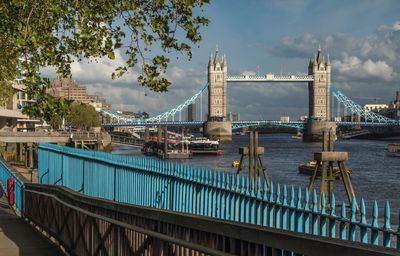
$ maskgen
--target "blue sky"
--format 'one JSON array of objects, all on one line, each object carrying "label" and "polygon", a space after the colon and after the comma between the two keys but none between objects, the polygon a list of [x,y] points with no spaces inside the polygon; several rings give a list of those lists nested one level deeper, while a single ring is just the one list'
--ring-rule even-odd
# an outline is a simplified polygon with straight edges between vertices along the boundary
[{"label": "blue sky", "polygon": [[[147,111],[154,115],[164,111],[188,98],[206,82],[206,69],[209,56],[218,44],[221,53],[226,53],[228,61],[228,73],[235,74],[246,72],[257,72],[258,65],[262,74],[270,71],[275,73],[306,72],[309,59],[320,44],[324,53],[329,53],[332,61],[333,82],[349,96],[363,105],[375,98],[379,101],[386,102],[393,100],[396,90],[400,90],[400,0],[346,0],[325,1],[305,0],[215,0],[204,9],[204,15],[211,20],[210,25],[203,29],[203,40],[198,47],[193,46],[193,59],[189,62],[183,57],[173,59],[166,76],[174,83],[169,92],[163,94],[148,92],[148,96],[144,96],[144,89],[137,85],[135,72],[119,80],[111,80],[109,75],[117,65],[105,59],[98,64],[73,64],[74,77],[79,83],[88,86],[89,92],[102,95],[112,104],[115,110]],[[307,114],[307,84],[298,84],[243,84],[229,86],[229,111],[240,112],[242,119],[256,119],[260,118],[275,119],[283,115],[289,115],[294,119],[303,114]],[[123,60],[124,56],[117,57],[117,62]]]}]

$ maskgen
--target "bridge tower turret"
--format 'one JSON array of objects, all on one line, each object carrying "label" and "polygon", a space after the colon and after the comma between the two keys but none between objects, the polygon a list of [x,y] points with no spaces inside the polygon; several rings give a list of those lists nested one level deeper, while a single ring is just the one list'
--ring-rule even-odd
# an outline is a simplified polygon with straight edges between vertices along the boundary
[{"label": "bridge tower turret", "polygon": [[218,47],[215,53],[215,57],[211,54],[208,65],[208,81],[209,85],[208,90],[208,112],[207,121],[204,128],[204,135],[213,138],[221,140],[226,140],[230,141],[232,133],[231,128],[231,122],[227,120],[227,63],[226,56],[220,57]]},{"label": "bridge tower turret", "polygon": [[315,81],[309,82],[309,117],[315,120],[326,121],[330,121],[330,94],[331,72],[331,67],[330,63],[329,56],[327,61],[325,61],[325,57],[323,56],[320,47],[317,53],[314,58],[310,61],[309,66],[309,75],[313,75]]},{"label": "bridge tower turret", "polygon": [[308,68],[308,74],[313,76],[313,81],[309,83],[308,87],[309,89],[309,115],[306,133],[303,137],[305,141],[321,141],[322,137],[322,132],[325,130],[336,130],[336,123],[331,122],[330,109],[330,95],[331,73],[331,66],[329,54],[326,61],[322,53],[320,46],[314,58],[310,60]]},{"label": "bridge tower turret", "polygon": [[214,60],[211,54],[208,67],[208,81],[209,85],[208,90],[208,110],[209,108],[208,119],[210,121],[225,121],[227,114],[227,66],[226,57],[224,56],[220,59],[218,48],[217,47]]}]

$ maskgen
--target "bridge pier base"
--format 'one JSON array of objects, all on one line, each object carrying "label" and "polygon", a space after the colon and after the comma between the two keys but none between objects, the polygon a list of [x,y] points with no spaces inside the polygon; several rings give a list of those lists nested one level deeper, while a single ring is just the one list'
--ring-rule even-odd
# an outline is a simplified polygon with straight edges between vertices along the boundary
[{"label": "bridge pier base", "polygon": [[232,141],[232,123],[229,121],[207,121],[204,125],[203,132],[204,136],[209,138],[218,140],[222,142],[225,141]]},{"label": "bridge pier base", "polygon": [[336,135],[336,127],[337,127],[335,122],[325,121],[318,121],[314,120],[308,122],[306,128],[305,132],[303,135],[303,141],[308,142],[321,142],[323,139],[323,131],[331,131],[335,133]]}]

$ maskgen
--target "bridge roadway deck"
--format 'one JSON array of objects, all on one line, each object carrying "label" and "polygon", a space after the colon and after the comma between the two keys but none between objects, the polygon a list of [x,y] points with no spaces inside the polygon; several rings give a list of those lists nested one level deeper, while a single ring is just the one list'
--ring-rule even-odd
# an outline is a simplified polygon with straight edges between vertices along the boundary
[{"label": "bridge roadway deck", "polygon": [[7,256],[44,256],[48,255],[50,256],[63,255],[62,253],[55,244],[53,244],[27,223],[21,218],[15,215],[13,211],[9,207],[4,194],[0,201],[0,256]]}]

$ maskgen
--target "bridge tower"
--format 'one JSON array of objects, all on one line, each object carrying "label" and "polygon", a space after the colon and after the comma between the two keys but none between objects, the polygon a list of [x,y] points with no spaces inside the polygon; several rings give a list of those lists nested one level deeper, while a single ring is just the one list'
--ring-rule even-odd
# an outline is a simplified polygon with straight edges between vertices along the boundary
[{"label": "bridge tower", "polygon": [[324,130],[329,130],[336,131],[336,126],[335,122],[331,122],[330,111],[330,95],[331,73],[331,66],[329,56],[326,61],[321,51],[320,46],[313,59],[310,59],[308,70],[309,75],[313,75],[314,79],[312,82],[309,82],[309,116],[306,131],[303,137],[304,141],[322,141],[322,134]]},{"label": "bridge tower", "polygon": [[208,81],[209,85],[208,90],[208,114],[207,121],[204,127],[204,135],[208,137],[222,141],[231,141],[232,137],[232,126],[231,122],[227,120],[227,62],[225,54],[221,59],[217,47],[215,54],[215,59],[212,54],[209,59],[208,68]]}]

